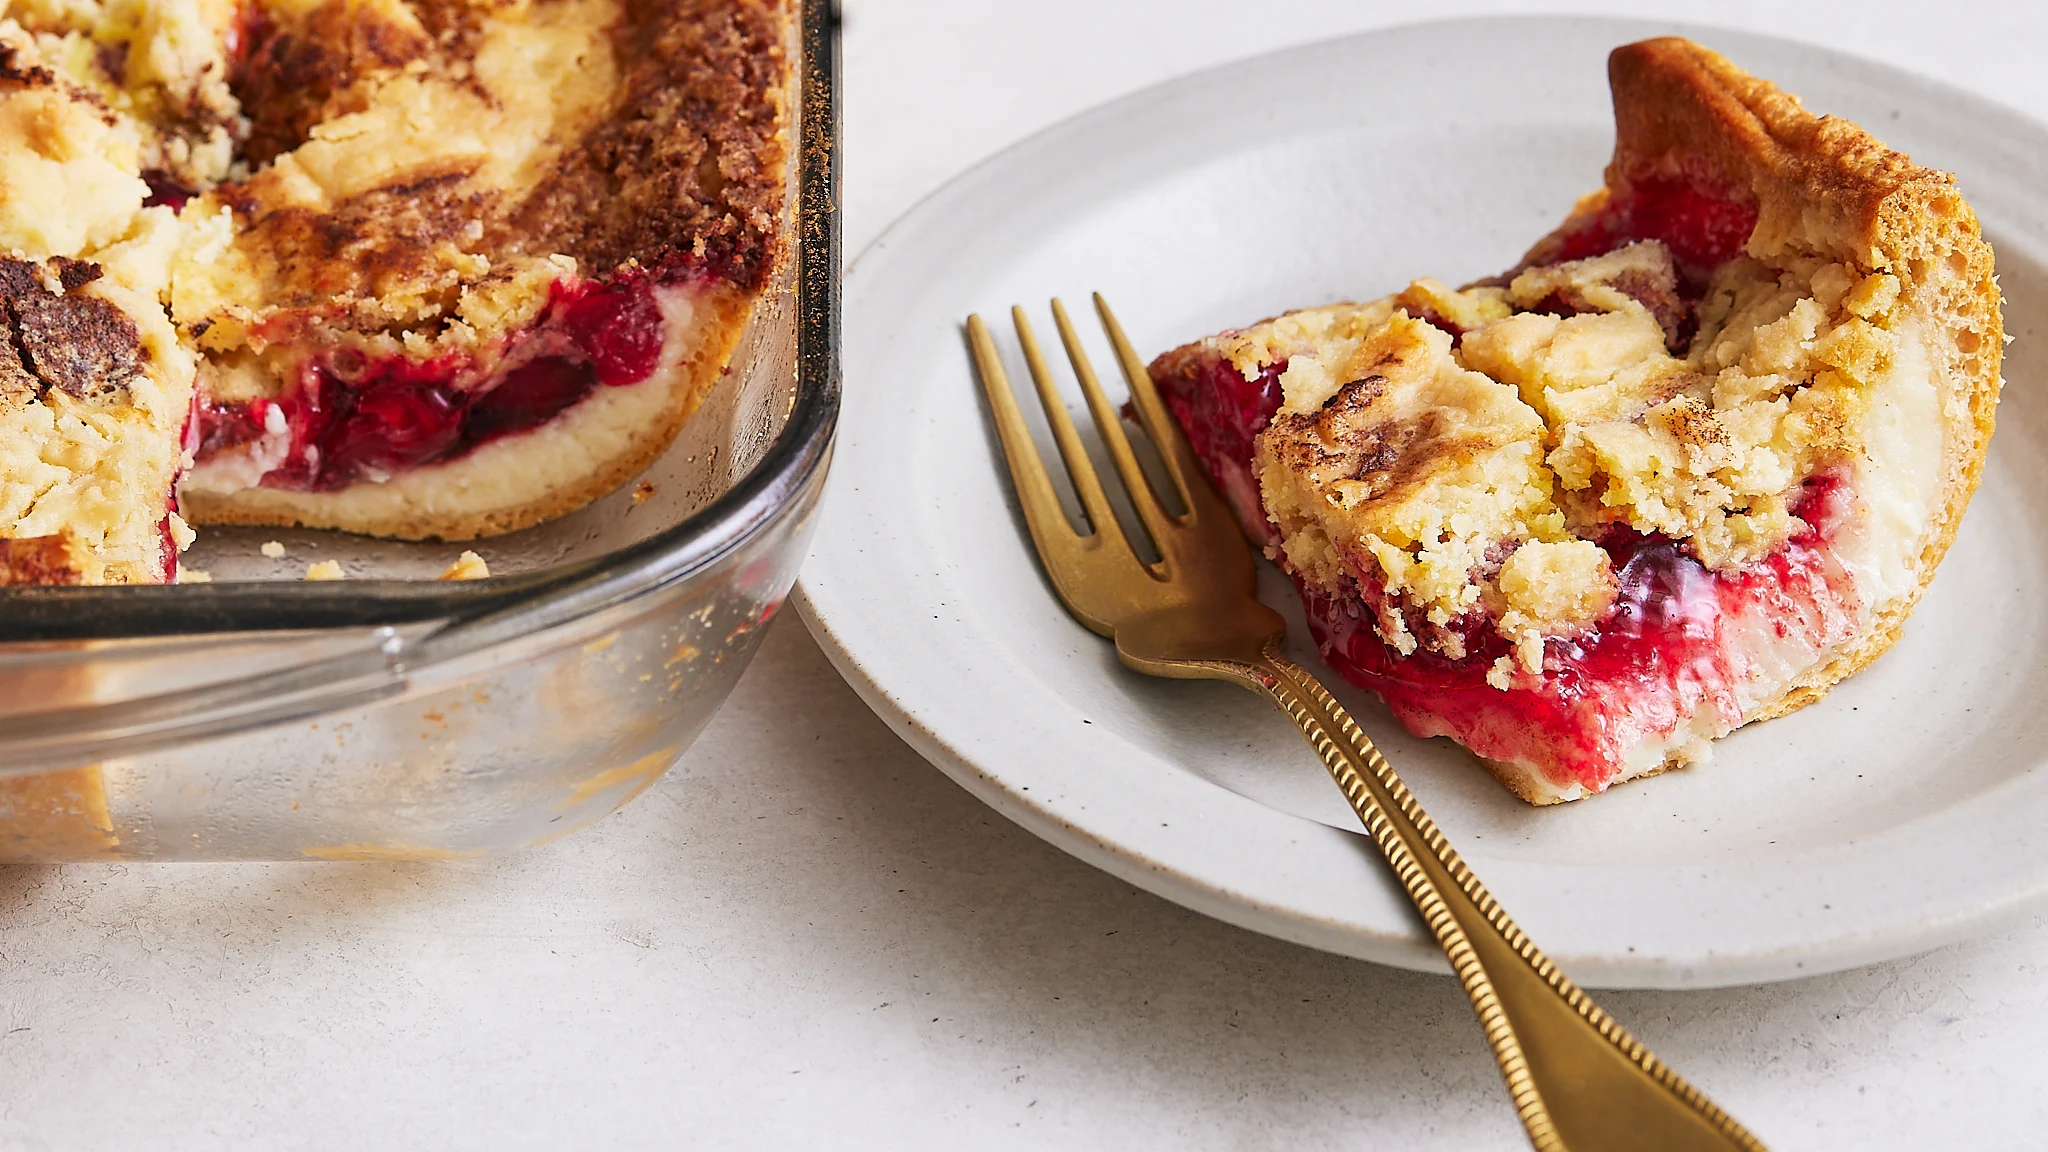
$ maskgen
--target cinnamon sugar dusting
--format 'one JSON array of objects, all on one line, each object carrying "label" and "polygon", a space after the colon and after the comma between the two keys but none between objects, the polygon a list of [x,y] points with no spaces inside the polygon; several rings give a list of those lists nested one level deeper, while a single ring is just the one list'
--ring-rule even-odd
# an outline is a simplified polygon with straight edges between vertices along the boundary
[{"label": "cinnamon sugar dusting", "polygon": [[369,356],[495,356],[505,335],[531,324],[547,303],[549,285],[567,273],[601,279],[639,267],[668,277],[710,275],[758,288],[772,264],[783,204],[789,142],[787,4],[596,0],[505,3],[486,10],[448,1],[328,0],[310,7],[266,6],[251,25],[247,53],[234,82],[252,119],[243,158],[255,171],[196,196],[180,214],[196,229],[175,277],[173,311],[180,325],[211,352],[249,351],[272,379],[290,380],[307,343],[342,344]]},{"label": "cinnamon sugar dusting", "polygon": [[[621,76],[616,112],[565,152],[555,168],[509,218],[503,244],[525,250],[546,243],[600,268],[635,259],[652,266],[701,266],[748,288],[759,288],[771,267],[784,190],[780,172],[791,143],[785,74],[790,62],[779,5],[758,0],[736,3],[707,0],[658,0],[632,6],[612,31],[612,48]],[[586,205],[607,200],[632,205],[631,211],[591,213]]]}]

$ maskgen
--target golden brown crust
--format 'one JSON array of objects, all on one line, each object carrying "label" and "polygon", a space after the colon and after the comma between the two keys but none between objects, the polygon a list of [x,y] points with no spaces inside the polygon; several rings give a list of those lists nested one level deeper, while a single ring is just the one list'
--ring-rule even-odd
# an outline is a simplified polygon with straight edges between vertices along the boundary
[{"label": "golden brown crust", "polygon": [[[231,87],[250,125],[239,154],[252,168],[264,165],[303,142],[314,124],[361,109],[360,96],[348,90],[366,73],[397,68],[426,54],[433,43],[421,30],[386,18],[372,8],[345,0],[330,0],[300,12],[256,6],[249,8],[242,35],[244,52],[231,77]],[[423,15],[436,9],[430,5],[421,9]]]},{"label": "golden brown crust", "polygon": [[0,586],[17,585],[77,585],[87,582],[75,555],[75,544],[68,532],[54,535],[12,538],[0,537]]},{"label": "golden brown crust", "polygon": [[1992,251],[1950,174],[1918,166],[1845,120],[1807,113],[1796,97],[1742,71],[1719,55],[1681,38],[1663,38],[1622,46],[1609,57],[1618,137],[1604,195],[1589,196],[1545,246],[1643,179],[1680,177],[1754,199],[1759,217],[1747,251],[1761,260],[1813,254],[1900,277],[1904,312],[1926,321],[1943,407],[1945,439],[1942,487],[1920,549],[1919,587],[1883,606],[1860,638],[1760,710],[1754,719],[1772,719],[1812,702],[1890,648],[1951,543],[1980,475],[1994,426],[2004,337]]},{"label": "golden brown crust", "polygon": [[[758,290],[771,274],[783,216],[792,104],[792,10],[788,0],[626,0],[615,24],[594,34],[610,44],[613,82],[586,114],[552,126],[568,137],[544,170],[505,187],[485,178],[474,155],[408,166],[386,183],[308,199],[302,174],[261,167],[246,180],[218,185],[195,203],[202,214],[226,207],[237,219],[236,249],[262,286],[261,299],[192,314],[181,296],[177,321],[199,338],[225,312],[258,329],[264,343],[304,340],[335,328],[373,334],[444,313],[478,266],[501,269],[523,257],[568,256],[583,277],[603,279],[632,263],[668,276],[701,271]],[[262,19],[236,83],[253,127],[245,158],[257,165],[303,143],[315,125],[363,111],[376,84],[412,67],[438,79],[469,74],[482,108],[500,101],[470,72],[481,35],[473,8],[451,0],[411,5],[402,21],[360,3],[331,0],[281,25]]]},{"label": "golden brown crust", "polygon": [[[1580,199],[1562,226],[1533,246],[1518,268],[1550,263],[1571,237],[1639,182],[1674,179],[1755,203],[1759,219],[1745,250],[1761,260],[1811,254],[1899,277],[1905,295],[1902,313],[1923,318],[1937,338],[1931,351],[1940,385],[1945,439],[1943,483],[1920,550],[1918,587],[1882,606],[1860,636],[1834,658],[1813,668],[1747,720],[1751,723],[1783,716],[1820,699],[1837,683],[1870,664],[1893,645],[1953,540],[1964,511],[1978,484],[1995,422],[2004,335],[1993,253],[1951,174],[1919,166],[1845,119],[1808,113],[1797,97],[1745,72],[1720,55],[1683,38],[1666,37],[1620,46],[1610,55],[1609,70],[1616,121],[1616,146],[1603,188]],[[1497,766],[1488,765],[1517,795],[1530,796]]]},{"label": "golden brown crust", "polygon": [[1565,797],[1558,792],[1558,788],[1538,769],[1524,764],[1500,761],[1482,757],[1474,757],[1492,776],[1519,799],[1532,806],[1545,806],[1565,802]]},{"label": "golden brown crust", "polygon": [[[1475,756],[1492,776],[1519,799],[1532,806],[1541,807],[1564,803],[1585,797],[1585,792],[1563,790],[1539,769],[1523,764],[1498,761]],[[1674,753],[1648,770],[1628,775],[1618,776],[1605,784],[1607,788],[1629,781],[1644,779],[1683,767],[1686,762]]]}]

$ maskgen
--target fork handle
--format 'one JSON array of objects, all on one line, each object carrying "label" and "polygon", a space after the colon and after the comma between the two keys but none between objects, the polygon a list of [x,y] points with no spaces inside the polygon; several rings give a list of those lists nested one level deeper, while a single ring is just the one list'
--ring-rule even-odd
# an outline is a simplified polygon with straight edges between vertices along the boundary
[{"label": "fork handle", "polygon": [[1615,1152],[1656,1149],[1662,1152],[1765,1152],[1758,1140],[1628,1034],[1534,945],[1481,884],[1349,714],[1313,676],[1280,653],[1277,639],[1251,664],[1239,665],[1231,678],[1266,694],[1298,725],[1352,805],[1439,942],[1480,1018],[1529,1139],[1539,1152]]}]

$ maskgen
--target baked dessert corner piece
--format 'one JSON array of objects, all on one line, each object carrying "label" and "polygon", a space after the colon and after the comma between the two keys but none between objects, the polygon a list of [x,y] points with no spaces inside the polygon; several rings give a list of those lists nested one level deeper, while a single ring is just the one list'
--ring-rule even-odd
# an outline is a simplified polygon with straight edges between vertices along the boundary
[{"label": "baked dessert corner piece", "polygon": [[794,6],[786,0],[573,0],[476,8],[457,3],[331,0],[315,5],[268,4],[238,66],[253,173],[195,195],[180,217],[207,237],[187,250],[173,284],[173,315],[204,354],[198,460],[183,489],[197,521],[325,527],[400,538],[466,539],[512,531],[574,509],[620,485],[658,457],[725,372],[741,333],[783,253],[793,128]]},{"label": "baked dessert corner piece", "polygon": [[657,458],[720,378],[785,249],[796,54],[792,0],[515,0],[0,0],[0,406],[0,576],[11,582],[152,582],[172,579],[192,521],[327,527],[389,537],[465,539],[511,531],[567,512],[614,488]]},{"label": "baked dessert corner piece", "polygon": [[1705,759],[1713,739],[1812,702],[1888,649],[1935,571],[1977,483],[1993,426],[2004,337],[1991,251],[1950,175],[1916,166],[1846,121],[1808,114],[1793,97],[1681,38],[1619,47],[1609,59],[1618,138],[1605,183],[1504,277],[1458,290],[1424,279],[1391,298],[1295,312],[1165,353],[1151,370],[1206,468],[1249,532],[1295,579],[1324,657],[1348,678],[1376,692],[1413,733],[1453,737],[1531,804],[1576,799],[1628,779]]}]

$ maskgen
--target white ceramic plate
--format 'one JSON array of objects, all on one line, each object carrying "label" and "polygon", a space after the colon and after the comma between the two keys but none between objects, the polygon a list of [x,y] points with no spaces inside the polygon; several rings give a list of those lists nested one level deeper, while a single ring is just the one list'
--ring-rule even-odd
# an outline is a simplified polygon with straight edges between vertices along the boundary
[{"label": "white ceramic plate", "polygon": [[[1612,140],[1603,58],[1614,45],[1672,28],[1603,20],[1491,20],[1428,25],[1323,43],[1205,72],[1127,98],[1048,130],[961,177],[909,213],[861,258],[846,281],[844,415],[823,525],[802,578],[800,608],[841,671],[902,737],[985,802],[1059,847],[1171,900],[1261,932],[1376,961],[1440,969],[1437,952],[1318,763],[1283,717],[1238,688],[1139,678],[1061,610],[1036,567],[992,443],[960,327],[970,310],[991,317],[1027,390],[1002,314],[1023,301],[1049,336],[1044,300],[1104,291],[1144,355],[1290,307],[1384,294],[1423,274],[1454,283],[1504,269],[1598,180]],[[2012,335],[2000,429],[1981,490],[1941,574],[1894,652],[1810,709],[1724,740],[1710,765],[1626,785],[1593,800],[1546,809],[1525,808],[1449,742],[1409,738],[1368,695],[1326,676],[1506,907],[1573,976],[1597,986],[1698,986],[1790,978],[1899,956],[1998,924],[2048,889],[2048,604],[2039,575],[2048,564],[2048,399],[2040,393],[2048,296],[2048,128],[1935,83],[1812,47],[1708,29],[1686,32],[1932,165],[1956,171],[1996,247]],[[1266,572],[1267,600],[1291,614],[1297,659],[1318,668],[1283,579]]]}]

